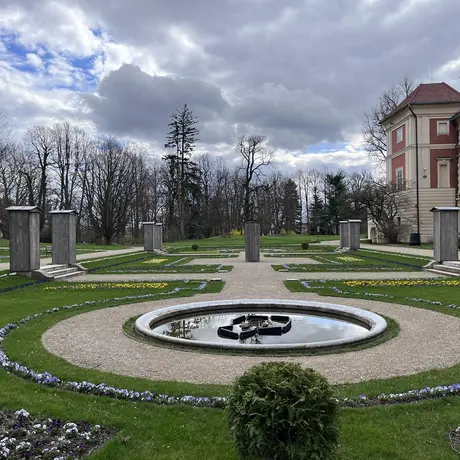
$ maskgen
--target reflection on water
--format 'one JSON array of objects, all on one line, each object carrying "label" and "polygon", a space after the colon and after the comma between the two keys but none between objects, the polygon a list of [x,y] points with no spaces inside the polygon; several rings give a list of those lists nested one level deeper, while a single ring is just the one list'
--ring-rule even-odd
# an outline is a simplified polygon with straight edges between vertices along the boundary
[{"label": "reflection on water", "polygon": [[[280,336],[257,336],[244,340],[240,340],[239,343],[251,344],[281,344],[310,343],[356,337],[361,335],[368,331],[366,327],[340,319],[321,316],[293,313],[284,313],[292,319],[292,329],[287,333]],[[219,337],[216,330],[221,326],[230,325],[233,318],[246,314],[279,315],[281,312],[256,311],[236,312],[214,313],[201,316],[185,318],[161,324],[152,329],[156,333],[184,339],[221,343],[229,343],[229,339]],[[240,332],[239,326],[234,325],[235,330]],[[231,340],[234,345],[239,342]]]}]

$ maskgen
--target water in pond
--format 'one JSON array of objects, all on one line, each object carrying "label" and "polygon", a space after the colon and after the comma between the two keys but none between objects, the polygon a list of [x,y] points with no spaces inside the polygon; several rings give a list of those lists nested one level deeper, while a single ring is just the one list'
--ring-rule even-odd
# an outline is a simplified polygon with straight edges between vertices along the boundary
[{"label": "water in pond", "polygon": [[[363,325],[336,318],[309,314],[271,312],[267,311],[252,311],[240,312],[225,312],[211,313],[198,316],[187,317],[155,325],[151,329],[156,333],[184,339],[218,343],[235,344],[239,343],[252,344],[289,344],[323,342],[348,338],[358,337],[368,332],[368,328]],[[286,316],[291,320],[290,328],[285,332],[275,335],[256,334],[249,338],[236,340],[219,336],[218,331],[219,327],[231,326],[233,320],[252,314],[259,316],[265,315],[270,317],[274,315],[274,321],[269,321],[271,326],[284,326]],[[267,325],[265,320],[246,321],[242,328],[240,324],[233,324],[233,330],[239,333],[245,328],[259,326],[260,330]],[[281,318],[280,323],[275,320]]]}]

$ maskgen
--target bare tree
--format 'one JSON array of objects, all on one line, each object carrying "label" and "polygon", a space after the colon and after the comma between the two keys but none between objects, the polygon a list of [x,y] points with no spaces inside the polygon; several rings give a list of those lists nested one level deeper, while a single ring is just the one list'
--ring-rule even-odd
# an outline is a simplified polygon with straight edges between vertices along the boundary
[{"label": "bare tree", "polygon": [[77,189],[81,187],[81,179],[80,170],[87,159],[88,153],[92,148],[91,144],[92,142],[83,130],[64,122],[65,123],[55,124],[51,130],[52,139],[54,144],[51,165],[57,177],[57,193],[58,201],[57,206],[61,209],[74,209],[77,203]]},{"label": "bare tree", "polygon": [[400,238],[409,232],[413,221],[407,217],[407,209],[414,205],[406,192],[396,192],[395,185],[382,180],[376,181],[369,180],[362,189],[360,201],[366,208],[368,215],[375,224],[378,230],[387,239],[388,243],[393,244],[399,242]]},{"label": "bare tree", "polygon": [[415,86],[413,81],[406,76],[400,82],[384,91],[380,97],[377,103],[370,111],[365,113],[362,131],[366,149],[370,158],[375,161],[378,165],[383,166],[386,159],[387,147],[386,134],[381,123],[386,116],[398,106],[398,104],[412,92]]},{"label": "bare tree", "polygon": [[36,203],[41,210],[40,230],[43,230],[45,223],[45,216],[48,193],[48,182],[50,166],[54,145],[51,128],[41,125],[33,126],[28,129],[25,136],[25,146],[30,156],[31,162],[36,162],[37,167],[40,172],[40,184],[38,194],[38,199]]},{"label": "bare tree", "polygon": [[91,223],[95,231],[103,240],[105,244],[111,244],[119,237],[124,234],[128,221],[129,209],[133,201],[133,191],[135,176],[133,172],[135,157],[116,139],[112,137],[105,137],[95,153],[91,158],[90,177],[86,193],[87,212]]},{"label": "bare tree", "polygon": [[243,162],[242,171],[243,169],[243,176],[242,181],[244,193],[244,198],[243,217],[245,221],[250,220],[254,218],[254,211],[251,205],[251,198],[253,193],[257,190],[258,186],[255,182],[261,177],[261,170],[264,166],[269,165],[273,157],[273,152],[268,148],[265,136],[255,135],[248,136],[244,135],[237,140],[237,152],[241,155]]}]

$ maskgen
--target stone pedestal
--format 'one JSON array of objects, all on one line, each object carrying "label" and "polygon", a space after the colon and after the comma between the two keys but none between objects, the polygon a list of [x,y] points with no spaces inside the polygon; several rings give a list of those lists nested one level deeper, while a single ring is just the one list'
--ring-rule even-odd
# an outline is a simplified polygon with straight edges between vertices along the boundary
[{"label": "stone pedestal", "polygon": [[156,249],[160,250],[162,249],[163,237],[163,224],[159,223],[155,223],[153,231],[153,248]]},{"label": "stone pedestal", "polygon": [[259,222],[255,221],[247,221],[244,223],[245,243],[245,258],[246,262],[260,262],[260,226]]},{"label": "stone pedestal", "polygon": [[15,272],[22,275],[31,276],[31,272],[40,268],[40,209],[36,206],[13,206],[6,209],[9,214],[10,253],[10,272]]},{"label": "stone pedestal", "polygon": [[58,210],[50,212],[52,221],[52,264],[65,264],[70,265],[76,263],[76,219],[77,213],[73,210]]},{"label": "stone pedestal", "polygon": [[144,251],[148,251],[153,252],[155,248],[154,243],[154,231],[155,223],[153,222],[143,222],[144,236]]},{"label": "stone pedestal", "polygon": [[349,225],[348,221],[339,221],[340,229],[339,228],[340,234],[340,248],[344,248],[348,247],[349,241]]},{"label": "stone pedestal", "polygon": [[460,208],[456,207],[435,207],[430,210],[433,212],[433,238],[434,260],[437,261],[458,261],[458,212]]},{"label": "stone pedestal", "polygon": [[360,234],[361,220],[348,220],[349,226],[349,236],[348,241],[349,239],[348,246],[349,250],[356,250],[360,249]]}]

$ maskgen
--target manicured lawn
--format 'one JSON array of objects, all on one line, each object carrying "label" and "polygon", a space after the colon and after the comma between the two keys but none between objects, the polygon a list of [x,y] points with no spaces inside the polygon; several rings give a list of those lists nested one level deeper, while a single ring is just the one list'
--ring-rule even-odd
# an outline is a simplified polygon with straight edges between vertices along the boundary
[{"label": "manicured lawn", "polygon": [[[180,405],[170,407],[82,394],[45,387],[12,375],[0,369],[0,406],[13,410],[23,408],[36,415],[74,421],[84,420],[119,430],[115,438],[90,458],[96,459],[145,460],[149,459],[172,460],[190,459],[195,460],[237,460],[228,429],[225,410],[188,407]],[[340,411],[340,447],[337,460],[366,460],[370,459],[405,460],[451,460],[459,457],[451,448],[446,434],[460,424],[460,398],[449,397],[415,404],[382,406],[363,409],[344,409]],[[228,394],[228,387],[222,386],[153,381],[118,376],[93,369],[82,369],[46,352],[40,342],[41,334],[55,323],[69,316],[97,308],[108,308],[123,303],[134,303],[139,299],[107,301],[103,304],[55,313],[30,321],[11,333],[1,344],[10,357],[39,370],[51,370],[61,377],[78,380],[102,381],[127,388],[165,392],[169,394],[185,394],[214,396]],[[0,294],[0,326],[38,312],[51,308],[88,300],[111,299],[142,293],[157,293],[174,286],[181,287],[189,283],[171,282],[167,287],[151,288],[145,283],[130,283],[126,288],[110,288],[105,284],[100,290],[91,283],[89,289],[48,289],[67,285],[64,283],[45,283],[11,292]],[[432,309],[456,316],[460,316],[460,311],[444,306],[459,301],[459,286],[419,286],[410,281],[400,286],[351,285],[339,282],[312,284],[314,291],[332,296],[334,286],[352,291],[355,297],[366,297],[363,292],[390,293],[398,298],[387,301],[407,304],[406,297],[413,297],[442,302],[442,306],[423,304],[413,299],[413,306]],[[419,388],[437,383],[452,383],[460,380],[460,371],[457,367],[398,378],[337,387],[338,396],[385,391]],[[210,283],[204,292],[215,292],[222,288],[222,283]],[[8,276],[3,285],[14,285],[21,281]],[[301,290],[306,289],[299,283],[289,288]],[[192,294],[184,289],[180,295]]]},{"label": "manicured lawn", "polygon": [[170,246],[171,243],[165,243],[164,248],[168,253],[173,254],[178,254],[182,253],[189,254],[204,255],[216,257],[219,256],[225,256],[233,253],[236,255],[245,248],[224,248],[206,247],[200,248],[196,250],[192,249],[192,246]]},{"label": "manicured lawn", "polygon": [[[286,281],[285,285],[291,292],[314,292],[323,296],[355,298],[369,299],[400,304],[437,311],[451,316],[460,317],[460,283],[460,279],[436,278],[432,280],[427,279],[417,280],[370,280],[328,281],[308,280],[306,286],[299,281]],[[338,394],[348,397],[363,394],[376,396],[381,393],[403,392],[415,388],[456,383],[460,382],[460,365],[448,368],[419,373],[413,375],[380,380],[368,381],[351,385],[341,385],[337,387]],[[451,308],[457,304],[459,308]]]},{"label": "manicured lawn", "polygon": [[[129,274],[130,273],[215,273],[219,270],[231,271],[232,267],[231,265],[200,264],[184,265],[194,259],[195,257],[178,255],[174,256],[156,255],[145,252],[137,253],[111,257],[82,262],[83,266],[92,272],[96,272],[100,274],[123,273]],[[208,257],[202,256],[197,257],[205,259]]]},{"label": "manicured lawn", "polygon": [[[312,243],[324,241],[330,241],[339,240],[339,235],[301,235],[295,234],[297,235],[274,235],[260,236],[261,248],[269,247],[290,246],[294,245],[300,247],[301,243],[306,242]],[[216,249],[221,248],[244,248],[244,235],[236,235],[238,236],[224,237],[220,236],[198,240],[186,240],[175,242],[169,242],[164,245],[168,247],[178,248],[187,247],[191,249],[192,244],[197,244],[201,249],[208,248],[212,248]],[[366,235],[362,235],[363,239]]]},{"label": "manicured lawn", "polygon": [[421,256],[413,256],[402,254],[372,251],[364,249],[352,252],[324,254],[319,255],[311,254],[306,256],[320,263],[318,264],[294,264],[272,265],[275,270],[298,272],[324,272],[331,271],[335,272],[362,271],[418,271],[431,260]]}]

